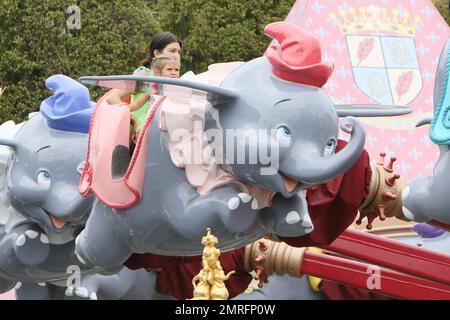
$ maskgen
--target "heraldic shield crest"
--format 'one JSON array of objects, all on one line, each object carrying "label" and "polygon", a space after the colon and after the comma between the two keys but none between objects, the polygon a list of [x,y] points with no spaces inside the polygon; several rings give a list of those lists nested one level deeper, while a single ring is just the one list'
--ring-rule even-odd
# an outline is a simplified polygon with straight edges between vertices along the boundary
[{"label": "heraldic shield crest", "polygon": [[415,32],[416,26],[421,18],[417,16],[411,17],[408,11],[399,12],[396,8],[389,11],[388,9],[375,6],[358,8],[358,14],[354,8],[349,8],[345,11],[341,10],[337,13],[331,13],[330,18],[335,20],[341,31],[345,35],[355,83],[361,91],[377,103],[382,104],[407,105],[418,96],[422,88],[422,79],[415,44]]}]

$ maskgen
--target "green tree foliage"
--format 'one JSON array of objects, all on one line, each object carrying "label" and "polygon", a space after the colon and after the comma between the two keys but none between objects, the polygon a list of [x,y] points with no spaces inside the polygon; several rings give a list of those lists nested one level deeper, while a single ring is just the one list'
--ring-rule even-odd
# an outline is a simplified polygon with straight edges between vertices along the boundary
[{"label": "green tree foliage", "polygon": [[[158,0],[158,10],[162,27],[180,36],[184,41],[183,64],[183,71],[191,70],[198,72],[205,71],[208,65],[215,62],[221,62],[242,60],[247,61],[261,55],[271,41],[263,33],[263,27],[268,23],[283,20],[296,0],[249,0],[245,1],[237,0]],[[433,0],[434,4],[449,24],[450,21],[449,0]],[[330,0],[323,0],[324,4]]]},{"label": "green tree foliage", "polygon": [[[155,32],[160,31],[158,22],[153,18],[152,6],[145,0],[124,1],[120,0],[88,0],[78,1],[55,0],[2,0],[0,8],[0,85],[7,88],[2,97],[0,111],[0,123],[10,119],[17,121],[24,120],[29,112],[38,110],[41,101],[50,95],[50,91],[45,88],[45,79],[54,74],[65,74],[75,79],[82,75],[101,75],[130,73],[140,58],[144,57],[149,40]],[[67,10],[72,5],[78,5],[80,12],[81,30],[75,25],[78,21],[75,10]],[[98,99],[101,90],[91,90],[92,99]]]},{"label": "green tree foliage", "polygon": [[[198,73],[206,70],[208,65],[217,62],[235,61],[240,60],[247,61],[261,55],[271,41],[263,33],[263,28],[267,23],[283,20],[296,0],[90,0],[1,0],[0,11],[0,87],[7,87],[0,101],[0,123],[10,119],[17,121],[24,120],[29,112],[37,110],[42,100],[49,96],[50,92],[44,86],[45,79],[51,75],[61,73],[76,78],[83,75],[129,74],[144,56],[150,38],[156,31],[168,30],[181,37],[184,43],[183,62],[183,71],[192,70]],[[79,6],[81,15],[81,29],[68,30],[67,23],[72,21],[73,14],[66,9],[75,4]],[[450,11],[448,7],[448,0],[432,0],[446,20],[450,23]],[[93,101],[97,99],[104,90],[90,88]]]},{"label": "green tree foliage", "polygon": [[432,0],[433,4],[435,5],[437,9],[444,18],[446,20],[447,24],[450,24],[450,17],[449,0]]},{"label": "green tree foliage", "polygon": [[247,61],[262,55],[270,42],[269,38],[263,34],[263,27],[270,22],[283,21],[296,0],[164,0],[159,0],[158,5],[158,10],[160,17],[160,22],[163,29],[170,31],[182,38],[184,46],[183,51],[183,71],[192,70],[197,73],[205,71],[208,65],[216,62],[239,61]]}]

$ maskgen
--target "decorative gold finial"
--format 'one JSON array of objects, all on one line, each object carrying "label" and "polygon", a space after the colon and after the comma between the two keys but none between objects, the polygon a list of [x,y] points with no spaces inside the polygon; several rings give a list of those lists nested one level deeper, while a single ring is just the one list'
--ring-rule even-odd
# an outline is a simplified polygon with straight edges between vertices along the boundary
[{"label": "decorative gold finial", "polygon": [[204,246],[202,261],[203,269],[193,278],[192,282],[194,289],[193,296],[195,297],[191,300],[227,300],[229,295],[228,291],[224,283],[236,271],[232,271],[225,275],[219,259],[220,254],[220,250],[215,247],[218,243],[218,238],[211,234],[211,229],[207,227],[207,235],[203,237],[201,242]]},{"label": "decorative gold finial", "polygon": [[382,221],[386,219],[386,218],[395,217],[402,220],[407,221],[402,212],[402,192],[406,185],[406,180],[394,172],[395,157],[391,157],[388,163],[386,165],[385,162],[386,152],[381,152],[378,162],[372,166],[372,177],[370,185],[369,193],[364,202],[359,208],[360,214],[359,218],[356,222],[358,225],[362,223],[362,219],[366,217],[368,222],[366,227],[368,230],[372,229],[372,223],[377,217]]}]

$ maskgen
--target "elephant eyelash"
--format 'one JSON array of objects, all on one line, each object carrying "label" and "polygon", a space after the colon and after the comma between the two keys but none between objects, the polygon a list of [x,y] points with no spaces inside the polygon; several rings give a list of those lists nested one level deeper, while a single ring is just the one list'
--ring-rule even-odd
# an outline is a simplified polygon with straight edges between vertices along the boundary
[{"label": "elephant eyelash", "polygon": [[52,147],[49,145],[45,146],[44,146],[40,148],[36,151],[36,154],[43,150]]},{"label": "elephant eyelash", "polygon": [[278,106],[276,105],[278,105],[282,103],[291,101],[293,99],[287,98],[285,99],[283,99],[277,102],[273,105],[274,108]]}]

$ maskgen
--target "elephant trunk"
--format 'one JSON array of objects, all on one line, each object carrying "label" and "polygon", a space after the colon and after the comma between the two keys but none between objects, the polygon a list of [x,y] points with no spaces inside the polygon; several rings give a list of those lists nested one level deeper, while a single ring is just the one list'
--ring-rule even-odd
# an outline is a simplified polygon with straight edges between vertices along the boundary
[{"label": "elephant trunk", "polygon": [[20,183],[14,183],[9,185],[8,191],[12,202],[17,202],[29,205],[33,204],[36,205],[41,205],[45,200],[49,193],[48,189],[39,185],[28,177],[24,176],[20,178]]},{"label": "elephant trunk", "polygon": [[319,184],[331,180],[345,172],[352,167],[354,163],[358,160],[363,150],[365,141],[365,132],[361,123],[353,117],[347,117],[341,124],[341,129],[351,134],[351,138],[347,146],[337,153],[331,156],[327,157],[317,154],[306,154],[301,156],[304,158],[297,162],[302,167],[294,171],[299,181],[304,183],[313,184]]}]

